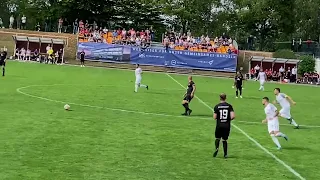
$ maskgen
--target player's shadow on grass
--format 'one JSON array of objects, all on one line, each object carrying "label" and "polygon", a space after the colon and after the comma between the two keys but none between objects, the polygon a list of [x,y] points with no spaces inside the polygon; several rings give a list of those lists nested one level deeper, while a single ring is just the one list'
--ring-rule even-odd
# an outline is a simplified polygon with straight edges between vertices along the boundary
[{"label": "player's shadow on grass", "polygon": [[290,146],[292,147],[286,147],[282,149],[287,150],[291,150],[306,151],[311,151],[311,149],[306,147]]},{"label": "player's shadow on grass", "polygon": [[263,96],[259,97],[257,97],[247,96],[246,98],[246,96],[243,98],[248,99],[252,99],[257,100],[258,99],[259,100],[263,98]]}]

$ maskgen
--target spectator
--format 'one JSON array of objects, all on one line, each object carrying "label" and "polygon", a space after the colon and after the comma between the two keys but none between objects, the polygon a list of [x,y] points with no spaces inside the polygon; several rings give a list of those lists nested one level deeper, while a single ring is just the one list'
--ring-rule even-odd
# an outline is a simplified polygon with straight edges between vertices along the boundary
[{"label": "spectator", "polygon": [[254,67],[255,73],[255,78],[257,79],[260,69],[259,65],[258,64]]},{"label": "spectator", "polygon": [[297,74],[297,69],[295,65],[292,69],[291,82],[296,82]]},{"label": "spectator", "polygon": [[285,75],[285,70],[282,65],[279,70],[280,76],[280,81],[283,81],[283,79]]},{"label": "spectator", "polygon": [[38,33],[41,29],[40,23],[38,22],[36,26],[36,31],[38,31]]},{"label": "spectator", "polygon": [[66,33],[69,25],[69,23],[66,17],[63,22],[63,32]]},{"label": "spectator", "polygon": [[39,53],[37,49],[36,49],[33,54],[33,58],[37,61],[40,61],[39,57]]},{"label": "spectator", "polygon": [[279,75],[275,70],[272,75],[272,80],[275,81],[279,81]]},{"label": "spectator", "polygon": [[23,47],[20,51],[20,59],[22,60],[26,60],[26,57],[25,59],[26,55],[26,51]]},{"label": "spectator", "polygon": [[58,33],[62,33],[63,21],[63,20],[61,17],[58,22]]},{"label": "spectator", "polygon": [[12,29],[13,27],[14,22],[14,18],[13,15],[11,15],[9,21],[9,28]]},{"label": "spectator", "polygon": [[290,80],[292,79],[290,79],[291,77],[291,70],[289,66],[288,69],[286,72],[285,79]]},{"label": "spectator", "polygon": [[84,29],[84,23],[81,19],[79,22],[79,27],[80,29]]},{"label": "spectator", "polygon": [[20,52],[19,48],[16,48],[15,53],[15,59],[21,60],[20,59]]},{"label": "spectator", "polygon": [[50,26],[49,28],[50,21],[49,17],[46,17],[45,22],[45,32],[49,32]]},{"label": "spectator", "polygon": [[4,28],[3,23],[3,21],[1,17],[0,19],[0,28]]},{"label": "spectator", "polygon": [[26,54],[26,60],[30,61],[31,59],[31,53],[30,49],[27,49]]},{"label": "spectator", "polygon": [[24,30],[26,29],[26,23],[27,19],[25,15],[24,14],[21,18],[21,29]]},{"label": "spectator", "polygon": [[79,24],[78,23],[78,19],[76,19],[73,23],[73,34],[77,34],[78,32]]}]

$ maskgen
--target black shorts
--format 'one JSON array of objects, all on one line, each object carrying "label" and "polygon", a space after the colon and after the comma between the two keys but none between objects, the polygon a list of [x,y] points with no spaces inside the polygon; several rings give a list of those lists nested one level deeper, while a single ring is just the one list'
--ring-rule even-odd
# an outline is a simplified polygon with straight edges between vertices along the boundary
[{"label": "black shorts", "polygon": [[192,99],[191,95],[187,94],[184,98],[183,100],[185,100],[189,102],[190,103]]},{"label": "black shorts", "polygon": [[5,66],[6,62],[5,64],[5,61],[0,60],[0,66]]},{"label": "black shorts", "polygon": [[236,89],[240,89],[238,90],[242,89],[242,85],[238,84],[236,84]]},{"label": "black shorts", "polygon": [[86,61],[84,59],[80,59],[81,63],[82,62]]},{"label": "black shorts", "polygon": [[228,140],[228,139],[230,132],[230,127],[218,127],[217,125],[215,132],[215,138],[219,139],[222,138],[224,140]]}]

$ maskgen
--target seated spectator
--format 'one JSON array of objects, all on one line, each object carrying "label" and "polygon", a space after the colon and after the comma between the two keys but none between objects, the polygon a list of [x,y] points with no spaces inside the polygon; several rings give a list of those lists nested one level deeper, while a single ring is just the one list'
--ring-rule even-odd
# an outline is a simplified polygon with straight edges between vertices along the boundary
[{"label": "seated spectator", "polygon": [[31,59],[31,50],[29,49],[27,49],[26,54],[26,60],[30,61]]},{"label": "seated spectator", "polygon": [[37,61],[40,61],[39,57],[39,53],[37,49],[33,52],[33,59]]},{"label": "seated spectator", "polygon": [[266,74],[267,76],[267,80],[270,80],[268,81],[272,80],[272,69],[270,68],[271,69],[267,70]]},{"label": "seated spectator", "polygon": [[20,53],[20,58],[21,60],[25,60],[26,54],[26,50],[23,48],[21,49],[19,55]]},{"label": "seated spectator", "polygon": [[280,79],[279,72],[278,74],[275,70],[272,75],[272,81],[279,81]]}]

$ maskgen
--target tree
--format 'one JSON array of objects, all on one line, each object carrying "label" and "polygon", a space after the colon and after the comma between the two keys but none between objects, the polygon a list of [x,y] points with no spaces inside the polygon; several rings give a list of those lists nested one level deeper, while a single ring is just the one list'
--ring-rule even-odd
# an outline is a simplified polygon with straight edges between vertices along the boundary
[{"label": "tree", "polygon": [[308,73],[316,71],[315,70],[315,59],[311,56],[302,56],[300,57],[301,63],[299,64],[298,73],[301,75],[305,74],[303,73]]}]

